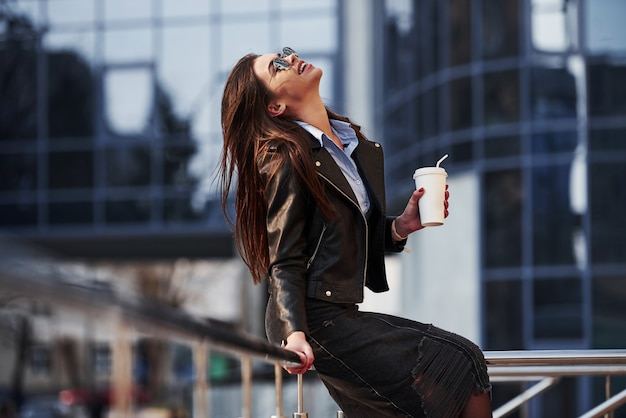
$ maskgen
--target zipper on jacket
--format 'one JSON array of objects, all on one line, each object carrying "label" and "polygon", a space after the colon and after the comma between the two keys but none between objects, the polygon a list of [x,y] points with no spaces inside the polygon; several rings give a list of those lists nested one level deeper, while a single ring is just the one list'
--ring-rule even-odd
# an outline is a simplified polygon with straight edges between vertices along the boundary
[{"label": "zipper on jacket", "polygon": [[350,197],[327,177],[322,174],[318,171],[318,175],[324,179],[328,183],[332,186],[350,202],[357,208],[358,213],[360,213],[365,227],[365,257],[363,269],[363,286],[367,285],[366,284],[367,272],[368,265],[369,251],[369,227],[367,219],[361,210],[359,205],[353,201]]},{"label": "zipper on jacket", "polygon": [[314,251],[312,255],[309,259],[307,263],[307,270],[308,270],[316,257],[319,250],[321,246],[321,243],[323,239],[325,232],[327,228],[327,224],[326,221],[323,225],[323,227],[319,237]]}]

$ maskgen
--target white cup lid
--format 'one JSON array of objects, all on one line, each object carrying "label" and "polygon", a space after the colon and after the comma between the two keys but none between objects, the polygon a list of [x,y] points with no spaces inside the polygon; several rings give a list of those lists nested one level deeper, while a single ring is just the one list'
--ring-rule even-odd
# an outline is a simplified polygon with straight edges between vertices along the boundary
[{"label": "white cup lid", "polygon": [[418,175],[433,174],[438,174],[443,175],[447,177],[447,173],[443,167],[423,167],[415,170],[413,177],[420,176]]}]

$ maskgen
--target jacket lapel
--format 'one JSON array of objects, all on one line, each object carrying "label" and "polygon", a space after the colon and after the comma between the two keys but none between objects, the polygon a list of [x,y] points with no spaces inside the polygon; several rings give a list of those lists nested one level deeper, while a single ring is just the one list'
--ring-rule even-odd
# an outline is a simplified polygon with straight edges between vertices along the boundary
[{"label": "jacket lapel", "polygon": [[[371,204],[380,207],[385,198],[384,193],[383,154],[379,144],[368,141],[359,140],[359,143],[352,155],[356,163],[363,180],[367,184]],[[333,185],[354,204],[358,206],[358,201],[349,183],[332,157],[325,148],[320,145],[318,140],[311,135],[311,145],[316,169],[322,178]]]},{"label": "jacket lapel", "polygon": [[369,141],[361,140],[352,155],[352,157],[355,161],[360,173],[368,188],[370,203],[377,206],[381,209],[385,207],[384,165],[382,147],[377,143]]},{"label": "jacket lapel", "polygon": [[341,194],[347,198],[354,204],[358,206],[358,201],[350,185],[343,174],[341,170],[332,157],[324,147],[322,147],[317,139],[311,135],[311,143],[315,167],[318,173],[322,178],[325,181],[329,183],[337,189]]}]

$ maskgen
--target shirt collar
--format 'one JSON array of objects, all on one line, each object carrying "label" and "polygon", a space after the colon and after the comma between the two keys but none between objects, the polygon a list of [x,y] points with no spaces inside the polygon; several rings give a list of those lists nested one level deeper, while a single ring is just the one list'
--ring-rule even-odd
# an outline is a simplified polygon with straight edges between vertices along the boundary
[{"label": "shirt collar", "polygon": [[[340,121],[341,120],[331,119],[330,122],[331,126],[339,137],[346,148],[356,146],[358,140],[354,131],[348,122]],[[317,139],[323,148],[323,138],[324,132],[314,126],[304,122],[296,120],[295,122],[307,131]]]}]

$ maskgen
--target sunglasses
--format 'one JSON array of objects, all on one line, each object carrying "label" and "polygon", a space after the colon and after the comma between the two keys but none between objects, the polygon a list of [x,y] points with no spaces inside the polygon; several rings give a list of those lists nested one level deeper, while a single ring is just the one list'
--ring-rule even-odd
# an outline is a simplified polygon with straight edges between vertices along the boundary
[{"label": "sunglasses", "polygon": [[273,60],[273,64],[276,71],[288,70],[291,66],[289,62],[283,58],[285,58],[291,55],[295,55],[295,57],[299,57],[296,51],[289,47],[282,48],[282,52],[278,57]]}]

